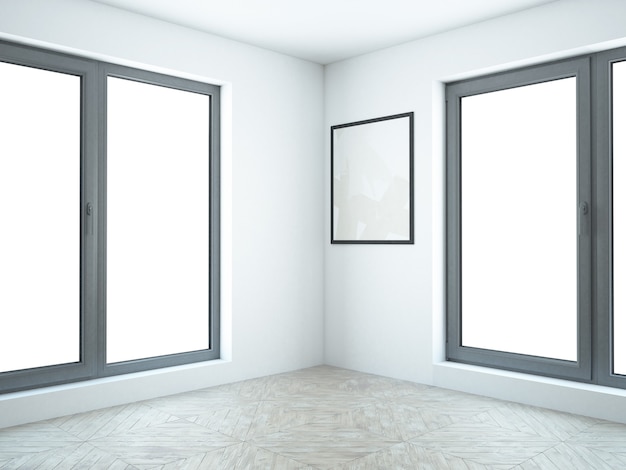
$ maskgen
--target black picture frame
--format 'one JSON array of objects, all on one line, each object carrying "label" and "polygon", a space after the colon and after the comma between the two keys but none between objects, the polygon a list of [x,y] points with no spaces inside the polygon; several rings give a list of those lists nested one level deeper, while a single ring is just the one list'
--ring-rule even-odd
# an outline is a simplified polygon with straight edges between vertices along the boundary
[{"label": "black picture frame", "polygon": [[371,119],[331,126],[331,244],[414,244],[414,192],[413,171],[414,149],[414,112],[408,112]]}]

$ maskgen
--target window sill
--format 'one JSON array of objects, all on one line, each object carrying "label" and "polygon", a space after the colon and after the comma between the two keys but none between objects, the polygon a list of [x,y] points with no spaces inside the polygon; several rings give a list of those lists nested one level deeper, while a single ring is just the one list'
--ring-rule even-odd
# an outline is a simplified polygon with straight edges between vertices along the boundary
[{"label": "window sill", "polygon": [[0,396],[0,429],[8,427],[103,408],[131,403],[208,387],[225,383],[235,380],[228,373],[224,365],[231,364],[231,360],[218,359],[209,361],[138,372],[29,390],[7,393]]},{"label": "window sill", "polygon": [[450,362],[440,362],[433,365],[433,385],[454,390],[566,412],[619,422],[626,423],[626,390],[591,384],[575,382],[484,367]]}]

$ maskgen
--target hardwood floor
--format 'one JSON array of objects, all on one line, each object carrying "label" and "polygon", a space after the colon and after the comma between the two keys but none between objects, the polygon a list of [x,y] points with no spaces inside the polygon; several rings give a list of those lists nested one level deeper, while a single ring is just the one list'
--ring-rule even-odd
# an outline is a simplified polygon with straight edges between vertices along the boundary
[{"label": "hardwood floor", "polygon": [[366,470],[371,469],[515,469],[519,470],[626,469],[626,425],[532,407],[326,366],[321,366],[277,375],[0,430],[0,469],[162,469],[310,469]]}]

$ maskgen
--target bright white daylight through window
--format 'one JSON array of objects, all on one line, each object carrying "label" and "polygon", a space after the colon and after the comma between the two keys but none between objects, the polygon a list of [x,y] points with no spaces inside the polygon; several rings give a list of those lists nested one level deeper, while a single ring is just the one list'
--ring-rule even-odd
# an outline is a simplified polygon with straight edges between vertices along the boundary
[{"label": "bright white daylight through window", "polygon": [[462,239],[463,345],[472,347],[573,361],[577,359],[577,247],[576,175],[577,161],[576,118],[576,77],[552,81],[462,98]]},{"label": "bright white daylight through window", "polygon": [[113,77],[108,77],[107,171],[108,195],[107,239],[107,362],[118,362],[208,348],[209,272],[209,96]]},{"label": "bright white daylight through window", "polygon": [[626,133],[622,130],[626,129],[626,61],[613,63],[612,69],[613,77],[612,85],[613,123],[613,160],[613,256],[613,333],[614,373],[626,376],[626,233]]},{"label": "bright white daylight through window", "polygon": [[0,235],[0,372],[78,362],[80,358],[80,159],[81,78],[76,76],[0,62],[0,215],[2,228]]}]

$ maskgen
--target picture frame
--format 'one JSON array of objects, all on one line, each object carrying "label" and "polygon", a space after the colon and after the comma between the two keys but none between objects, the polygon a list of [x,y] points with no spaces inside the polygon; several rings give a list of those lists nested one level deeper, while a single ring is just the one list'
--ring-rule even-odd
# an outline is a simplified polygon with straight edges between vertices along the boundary
[{"label": "picture frame", "polygon": [[332,126],[331,127],[331,244],[414,244],[413,200],[414,195],[413,168],[414,141],[413,137],[414,113],[409,112]]}]

